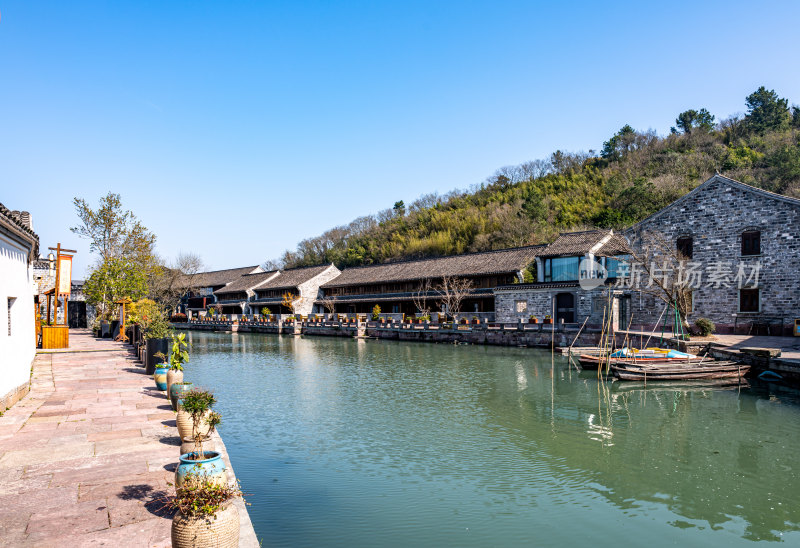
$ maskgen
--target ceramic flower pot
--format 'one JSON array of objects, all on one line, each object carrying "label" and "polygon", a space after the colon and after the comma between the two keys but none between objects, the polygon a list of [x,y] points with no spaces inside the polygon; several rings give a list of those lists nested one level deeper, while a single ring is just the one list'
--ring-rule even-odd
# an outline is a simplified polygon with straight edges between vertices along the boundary
[{"label": "ceramic flower pot", "polygon": [[168,394],[172,407],[174,411],[178,411],[180,401],[182,397],[182,394],[188,391],[192,388],[193,384],[188,382],[176,381],[168,388]]},{"label": "ceramic flower pot", "polygon": [[[167,376],[167,393],[170,394],[171,385],[177,382],[182,382],[184,374],[182,370],[169,369]],[[175,406],[173,404],[173,410],[175,410]]]},{"label": "ceramic flower pot", "polygon": [[207,477],[211,480],[226,484],[227,480],[226,468],[219,452],[213,451],[206,451],[204,448],[203,453],[204,459],[195,460],[191,458],[196,454],[192,452],[179,456],[180,463],[175,474],[175,483],[176,487],[182,486],[188,474],[193,474]]},{"label": "ceramic flower pot", "polygon": [[[182,407],[179,407],[176,419],[176,422],[179,434],[182,439],[185,437],[192,437],[193,422],[190,414],[185,411]],[[204,436],[208,436],[209,427],[206,423],[205,419],[211,411],[210,410],[200,419],[199,432]]]},{"label": "ceramic flower pot", "polygon": [[237,548],[239,544],[239,529],[240,525],[238,509],[234,505],[229,503],[216,513],[214,517],[209,519],[202,517],[187,517],[179,512],[173,517],[171,533],[171,540],[173,548],[191,548],[211,546],[219,548]]},{"label": "ceramic flower pot", "polygon": [[167,376],[168,368],[164,365],[160,365],[155,368],[153,376],[157,389],[162,391],[166,391],[167,387]]}]

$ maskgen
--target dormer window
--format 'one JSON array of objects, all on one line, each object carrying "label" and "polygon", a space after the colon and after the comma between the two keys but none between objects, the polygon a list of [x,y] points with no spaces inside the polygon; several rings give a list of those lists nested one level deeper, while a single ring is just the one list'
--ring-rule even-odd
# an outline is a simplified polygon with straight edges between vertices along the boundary
[{"label": "dormer window", "polygon": [[743,256],[761,255],[760,242],[760,231],[747,231],[742,233],[741,239],[742,243],[741,252],[742,257]]},{"label": "dormer window", "polygon": [[677,250],[682,257],[689,259],[693,258],[693,237],[681,237],[677,239]]}]

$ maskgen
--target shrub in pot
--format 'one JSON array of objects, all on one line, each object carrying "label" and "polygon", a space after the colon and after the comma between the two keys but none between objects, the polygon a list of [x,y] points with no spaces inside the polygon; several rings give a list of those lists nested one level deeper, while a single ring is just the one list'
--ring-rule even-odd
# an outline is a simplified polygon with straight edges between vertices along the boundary
[{"label": "shrub in pot", "polygon": [[238,485],[226,482],[220,483],[199,475],[191,475],[181,486],[176,488],[176,494],[170,505],[177,511],[172,521],[171,540],[173,548],[193,548],[202,547],[237,548],[239,544],[239,518],[238,509],[232,504],[235,499],[242,496]]},{"label": "shrub in pot", "polygon": [[180,463],[176,472],[176,485],[181,485],[188,473],[199,472],[211,476],[220,477],[224,480],[225,466],[218,452],[210,451],[204,451],[203,442],[207,440],[221,421],[220,414],[210,410],[216,400],[211,392],[200,390],[191,390],[185,394],[181,406],[192,417],[192,428],[190,437],[194,443],[194,450],[180,456]]},{"label": "shrub in pot", "polygon": [[[210,425],[209,421],[212,417],[212,406],[216,403],[216,399],[211,392],[196,387],[183,393],[178,408],[176,422],[181,439],[188,437],[194,439],[199,437],[201,440],[207,438],[219,422],[219,416]],[[198,447],[198,452],[202,451],[202,447]]]},{"label": "shrub in pot", "polygon": [[[170,365],[167,375],[167,391],[171,398],[171,388],[172,384],[183,381],[183,365],[188,362],[189,357],[187,350],[188,346],[185,340],[185,333],[178,335],[172,335],[171,340],[172,344],[169,363]],[[178,409],[173,402],[173,411]]]}]

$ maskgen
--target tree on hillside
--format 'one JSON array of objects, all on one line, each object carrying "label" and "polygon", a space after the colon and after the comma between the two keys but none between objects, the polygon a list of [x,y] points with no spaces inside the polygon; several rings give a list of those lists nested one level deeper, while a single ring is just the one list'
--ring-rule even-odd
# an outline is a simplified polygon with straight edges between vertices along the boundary
[{"label": "tree on hillside", "polygon": [[405,214],[405,205],[403,200],[398,200],[400,201],[395,202],[393,208],[393,210],[397,216],[402,216]]},{"label": "tree on hillside", "polygon": [[617,133],[604,143],[601,152],[602,157],[609,160],[618,160],[623,155],[630,150],[635,140],[636,132],[630,125],[626,124]]},{"label": "tree on hillside", "polygon": [[757,90],[746,98],[746,104],[748,108],[747,117],[747,124],[750,129],[758,133],[763,133],[770,130],[778,130],[785,129],[789,125],[791,118],[787,99],[779,97],[774,90],[767,90],[763,85]]},{"label": "tree on hillside", "polygon": [[792,110],[792,126],[796,128],[800,128],[800,106],[796,105],[793,105]]},{"label": "tree on hillside", "polygon": [[707,132],[713,131],[715,121],[715,117],[708,112],[705,108],[701,108],[699,111],[692,109],[680,113],[676,119],[677,130],[675,127],[671,128],[671,133],[678,133],[678,129],[685,134],[689,134],[693,131],[697,129]]}]

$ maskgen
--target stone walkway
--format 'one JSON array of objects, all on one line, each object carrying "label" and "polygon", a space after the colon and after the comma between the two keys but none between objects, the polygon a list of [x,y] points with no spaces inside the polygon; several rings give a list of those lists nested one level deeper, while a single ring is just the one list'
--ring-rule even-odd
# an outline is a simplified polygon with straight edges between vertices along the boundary
[{"label": "stone walkway", "polygon": [[[149,547],[170,546],[171,513],[163,508],[162,498],[173,491],[166,482],[172,482],[179,451],[175,417],[164,394],[156,389],[151,377],[147,376],[128,346],[106,340],[95,340],[87,330],[70,330],[71,352],[39,353],[35,359],[31,392],[0,418],[0,546],[100,546]],[[256,540],[245,510],[243,528]]]}]

